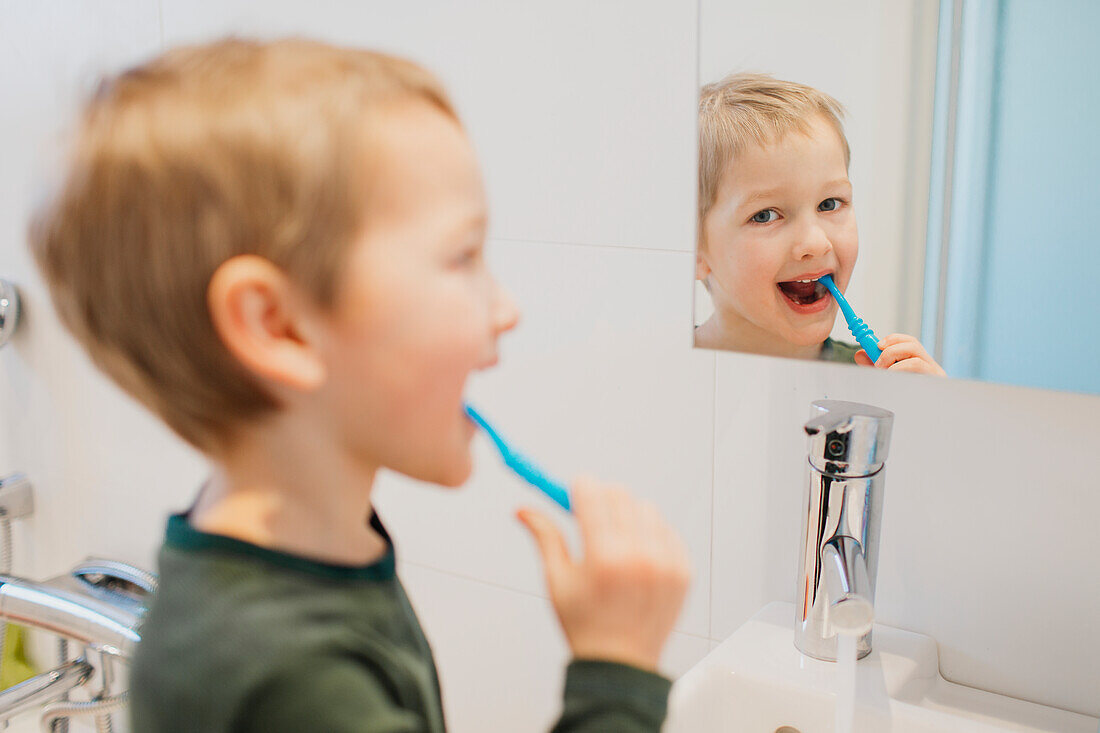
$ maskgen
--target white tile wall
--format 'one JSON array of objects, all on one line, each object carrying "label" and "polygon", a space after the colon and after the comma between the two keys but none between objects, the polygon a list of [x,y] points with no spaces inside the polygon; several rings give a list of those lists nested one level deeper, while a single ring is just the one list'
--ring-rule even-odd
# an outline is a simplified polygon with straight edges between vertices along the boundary
[{"label": "white tile wall", "polygon": [[693,221],[665,215],[670,207],[687,210],[694,206],[693,188],[665,185],[674,180],[690,181],[694,173],[695,140],[677,133],[695,125],[695,10],[691,3],[569,0],[535,3],[494,0],[470,3],[417,0],[399,5],[328,0],[310,3],[306,11],[297,0],[268,0],[260,4],[243,0],[163,0],[165,36],[170,44],[234,32],[278,36],[300,34],[409,55],[437,72],[450,90],[482,156],[492,205],[494,237],[524,241],[582,243],[693,251]]},{"label": "white tile wall", "polygon": [[159,8],[142,0],[19,4],[6,8],[0,28],[0,158],[3,162],[0,194],[0,272],[22,287],[26,324],[2,356],[0,404],[4,417],[1,435],[5,446],[3,471],[25,470],[37,485],[37,512],[17,528],[16,570],[39,576],[63,572],[90,552],[106,552],[139,558],[143,565],[150,565],[166,498],[180,498],[176,478],[196,475],[197,459],[155,421],[96,373],[57,323],[24,243],[28,215],[64,146],[63,131],[71,127],[78,97],[90,91],[101,73],[139,60],[159,50]]},{"label": "white tile wall", "polygon": [[[203,39],[227,32],[298,33],[387,48],[419,58],[444,76],[483,156],[493,207],[492,263],[525,310],[525,323],[504,342],[502,366],[474,382],[470,395],[520,445],[563,478],[583,469],[626,482],[658,502],[690,542],[698,580],[664,661],[671,675],[686,669],[767,601],[792,598],[803,474],[801,424],[810,400],[825,396],[869,401],[898,412],[884,512],[878,607],[882,621],[930,634],[940,642],[945,676],[968,684],[1100,715],[1100,641],[1092,629],[1100,615],[1096,519],[1100,514],[1097,399],[690,350],[696,78],[694,4],[679,2],[434,3],[268,2],[86,1],[9,7],[0,33],[0,272],[27,289],[27,328],[0,355],[0,470],[26,470],[37,483],[39,510],[16,534],[16,570],[39,578],[62,571],[90,552],[150,565],[165,513],[185,503],[203,474],[200,460],[93,372],[57,324],[23,247],[26,215],[75,93],[100,70],[138,59],[159,48],[162,31],[169,42]],[[396,536],[404,576],[436,649],[454,730],[538,729],[553,717],[564,654],[530,541],[511,516],[516,506],[541,500],[506,475],[486,445],[478,444],[478,472],[465,490],[449,493],[385,477],[378,501]],[[904,12],[857,13],[850,22],[884,23],[902,38]]]},{"label": "white tile wall", "polygon": [[[549,730],[560,711],[563,673],[569,655],[550,603],[544,598],[404,562],[399,569],[404,585],[430,639],[441,677],[448,730],[458,733]],[[662,672],[675,678],[708,654],[710,641],[703,637],[673,633],[662,661]]]}]

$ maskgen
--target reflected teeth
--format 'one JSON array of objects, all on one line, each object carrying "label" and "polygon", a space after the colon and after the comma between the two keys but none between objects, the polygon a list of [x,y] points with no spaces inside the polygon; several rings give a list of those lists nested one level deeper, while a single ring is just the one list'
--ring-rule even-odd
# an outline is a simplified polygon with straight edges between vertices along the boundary
[{"label": "reflected teeth", "polygon": [[804,279],[802,280],[798,280],[795,282],[806,283],[816,282],[816,280],[808,279]]}]

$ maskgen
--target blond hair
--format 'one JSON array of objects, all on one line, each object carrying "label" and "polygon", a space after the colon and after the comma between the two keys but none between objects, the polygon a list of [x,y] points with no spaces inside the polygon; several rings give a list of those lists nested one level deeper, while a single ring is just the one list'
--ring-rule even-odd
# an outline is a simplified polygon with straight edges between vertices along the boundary
[{"label": "blond hair", "polygon": [[715,200],[722,176],[730,162],[749,145],[767,145],[780,140],[792,131],[808,133],[810,121],[817,116],[824,117],[836,130],[843,144],[846,164],[850,161],[850,152],[841,121],[845,111],[838,101],[826,94],[806,85],[777,79],[767,74],[736,73],[701,88],[699,108],[699,156],[698,225],[701,238],[705,218]]},{"label": "blond hair", "polygon": [[414,63],[382,54],[297,39],[262,42],[228,39],[205,45],[178,48],[102,83],[85,106],[66,176],[53,198],[32,218],[30,244],[61,319],[103,371],[162,418],[184,439],[207,453],[224,445],[238,425],[277,409],[277,399],[227,351],[213,327],[206,298],[209,281],[220,264],[236,255],[253,254],[269,259],[325,307],[333,303],[337,269],[347,249],[364,224],[369,158],[367,124],[387,103],[422,99],[453,118],[453,110],[438,80]]}]

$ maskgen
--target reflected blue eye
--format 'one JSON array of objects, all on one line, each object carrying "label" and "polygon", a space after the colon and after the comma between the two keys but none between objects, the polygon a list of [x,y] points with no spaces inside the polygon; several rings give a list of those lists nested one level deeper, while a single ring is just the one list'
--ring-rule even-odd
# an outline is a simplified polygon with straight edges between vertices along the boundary
[{"label": "reflected blue eye", "polygon": [[774,221],[778,216],[777,212],[771,209],[767,209],[756,213],[751,217],[751,221],[755,223],[764,224]]},{"label": "reflected blue eye", "polygon": [[838,210],[842,204],[841,200],[835,197],[826,199],[819,204],[818,211],[829,212]]}]

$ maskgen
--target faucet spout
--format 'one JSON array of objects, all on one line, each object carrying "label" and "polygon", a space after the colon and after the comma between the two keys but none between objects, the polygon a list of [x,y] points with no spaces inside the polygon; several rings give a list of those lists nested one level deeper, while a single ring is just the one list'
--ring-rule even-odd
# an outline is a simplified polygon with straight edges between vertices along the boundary
[{"label": "faucet spout", "polygon": [[861,636],[871,631],[874,619],[873,592],[862,547],[855,538],[840,535],[827,542],[822,549],[822,571],[829,601],[825,616],[827,627],[832,634],[840,633]]},{"label": "faucet spout", "polygon": [[805,655],[827,661],[837,661],[839,635],[857,636],[857,658],[870,654],[874,611],[875,583],[879,554],[879,533],[886,458],[894,414],[874,406],[831,400],[813,402],[810,421],[803,426],[809,440],[806,490],[804,496],[799,564],[795,645]]}]

